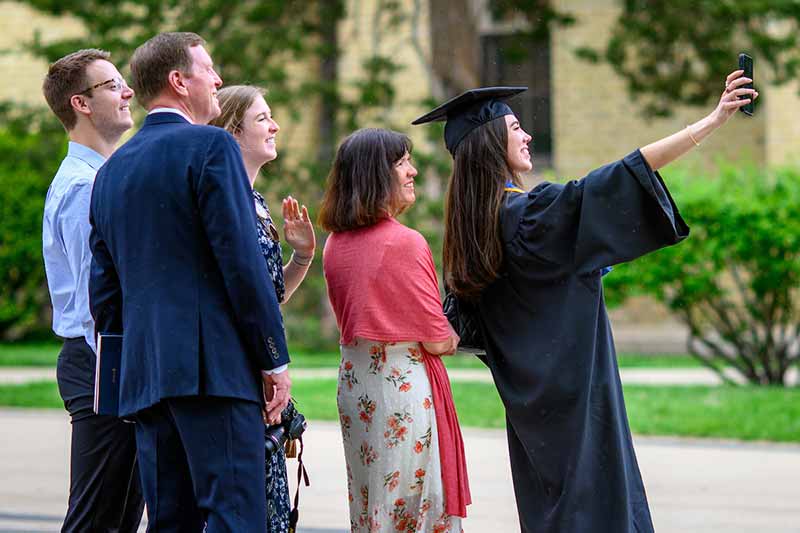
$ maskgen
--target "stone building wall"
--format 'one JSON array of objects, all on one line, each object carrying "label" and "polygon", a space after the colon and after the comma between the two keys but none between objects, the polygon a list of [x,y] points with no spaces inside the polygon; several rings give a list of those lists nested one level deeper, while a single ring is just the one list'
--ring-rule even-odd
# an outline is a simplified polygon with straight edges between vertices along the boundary
[{"label": "stone building wall", "polygon": [[[554,168],[559,176],[580,177],[589,170],[680,129],[710,113],[715,105],[711,103],[705,108],[676,107],[674,116],[663,119],[645,119],[630,98],[624,83],[607,65],[594,65],[575,57],[574,50],[582,46],[596,46],[607,41],[618,12],[616,0],[556,0],[556,6],[575,15],[578,21],[573,27],[553,31],[551,51],[554,145]],[[754,117],[737,116],[684,159],[687,164],[708,167],[719,157],[730,159],[746,157],[758,164],[768,163],[768,154],[774,153],[765,146],[767,138],[774,138],[775,134],[768,135],[768,127],[775,128],[762,107]],[[795,94],[784,99],[796,116],[800,115],[800,99]],[[762,94],[772,98],[774,89],[759,85]],[[732,71],[736,66],[736,58],[732,57]],[[723,87],[724,80],[720,80],[720,93]]]},{"label": "stone building wall", "polygon": [[[556,29],[551,38],[553,165],[557,176],[578,177],[593,168],[683,127],[711,111],[712,104],[704,108],[678,107],[674,116],[666,119],[646,119],[630,99],[623,81],[606,65],[594,65],[578,59],[573,52],[577,47],[605,42],[617,14],[617,0],[555,0],[556,7],[576,15],[577,23],[573,27]],[[348,19],[342,22],[339,31],[343,43],[339,69],[344,90],[348,91],[362,72],[362,61],[374,53],[388,54],[403,67],[395,74],[396,104],[392,109],[378,110],[366,119],[369,124],[402,127],[424,110],[418,102],[432,94],[441,99],[447,85],[480,78],[475,48],[466,45],[462,34],[457,31],[442,38],[443,13],[461,17],[464,30],[486,30],[485,0],[400,0],[399,5],[404,18],[399,27],[388,32],[375,11],[379,3],[375,1],[348,0]],[[719,158],[747,158],[758,164],[781,164],[798,161],[797,148],[800,143],[800,100],[796,83],[776,88],[763,82],[758,87],[766,98],[753,119],[738,116],[684,159],[688,164],[711,165]],[[45,105],[39,88],[48,65],[21,49],[21,45],[38,31],[45,40],[83,34],[80,23],[68,17],[55,18],[42,15],[17,2],[3,1],[0,6],[4,15],[0,20],[0,50],[11,53],[0,54],[0,76],[10,82],[0,85],[0,99]],[[295,124],[277,108],[276,116],[283,121],[285,142],[296,152],[315,141],[312,112],[304,112],[303,124]],[[295,65],[290,68],[293,77],[301,78],[311,73],[314,65]],[[451,80],[442,80],[440,73],[449,61],[454,65]],[[452,51],[442,53],[450,40]],[[422,136],[412,129],[414,138]]]},{"label": "stone building wall", "polygon": [[766,154],[766,161],[772,165],[800,165],[800,96],[800,83],[795,82],[779,87],[771,87],[768,91],[769,98],[765,102],[761,110],[764,114],[767,125],[765,138]]},{"label": "stone building wall", "polygon": [[[359,79],[363,78],[363,63],[373,55],[388,56],[400,67],[392,79],[395,92],[395,105],[386,109],[376,109],[364,117],[365,126],[399,128],[409,131],[411,121],[416,118],[421,110],[420,102],[438,89],[432,67],[432,42],[428,2],[417,0],[400,0],[398,10],[401,20],[397,27],[390,27],[386,18],[377,16],[378,2],[350,0],[348,4],[348,18],[341,23],[339,30],[342,45],[339,63],[339,73],[343,91],[352,95]],[[418,128],[412,128],[412,135],[421,140]]]},{"label": "stone building wall", "polygon": [[[22,44],[32,39],[37,31],[44,41],[81,36],[85,33],[79,21],[68,17],[55,18],[43,15],[29,7],[18,2],[2,1],[0,5],[0,57],[0,79],[5,80],[0,86],[0,101],[10,101],[42,106],[46,105],[41,89],[42,81],[47,71],[48,63],[24,51]],[[87,41],[87,47],[92,46]]]}]

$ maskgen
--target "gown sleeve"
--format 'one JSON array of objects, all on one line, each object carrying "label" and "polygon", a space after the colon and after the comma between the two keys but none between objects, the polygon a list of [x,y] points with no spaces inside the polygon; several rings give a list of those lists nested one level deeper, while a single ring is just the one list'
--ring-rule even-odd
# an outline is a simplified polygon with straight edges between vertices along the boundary
[{"label": "gown sleeve", "polygon": [[551,279],[571,274],[586,275],[598,272],[605,267],[632,260],[653,251],[679,242],[688,236],[689,230],[660,175],[651,170],[638,149],[623,159],[595,170],[584,178],[564,184],[543,183],[526,194],[513,195],[507,202],[503,222],[503,233],[510,259],[520,267],[535,268],[541,275]]}]

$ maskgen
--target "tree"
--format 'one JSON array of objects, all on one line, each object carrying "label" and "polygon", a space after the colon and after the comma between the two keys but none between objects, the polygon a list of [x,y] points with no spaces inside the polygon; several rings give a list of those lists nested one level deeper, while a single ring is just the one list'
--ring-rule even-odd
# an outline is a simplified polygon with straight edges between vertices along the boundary
[{"label": "tree", "polygon": [[[204,37],[226,84],[249,83],[267,87],[269,104],[283,116],[290,115],[294,120],[314,123],[316,152],[293,158],[284,148],[279,159],[269,165],[267,173],[272,179],[262,181],[257,185],[272,201],[291,192],[310,206],[318,205],[326,174],[342,132],[354,130],[372,110],[390,108],[396,96],[390,78],[401,66],[389,55],[375,51],[363,61],[363,76],[343,84],[338,71],[340,45],[337,27],[346,14],[344,0],[308,0],[304,1],[248,0],[242,2],[170,0],[166,1],[140,0],[122,3],[99,0],[26,0],[27,5],[51,15],[69,15],[81,21],[89,36],[45,42],[38,37],[22,46],[50,62],[72,51],[90,46],[109,50],[116,65],[125,65],[137,46],[160,31],[195,31]],[[324,316],[327,304],[320,266],[316,261],[304,286],[290,302],[287,325],[295,340],[316,346],[335,342],[335,332],[328,328],[328,335],[319,336],[319,317]],[[388,33],[407,16],[396,1],[380,0],[372,30],[376,36]],[[43,288],[43,275],[40,263],[26,280]],[[14,308],[14,302],[0,295],[0,307]],[[32,221],[28,229],[19,234],[37,234]],[[51,126],[56,122],[45,113],[42,119]]]},{"label": "tree", "polygon": [[624,79],[633,98],[640,101],[646,115],[669,116],[673,104],[704,105],[711,99],[718,97],[722,90],[721,82],[737,65],[737,53],[745,51],[756,59],[756,83],[771,76],[771,81],[778,84],[797,79],[800,67],[800,1],[749,0],[745,1],[712,0],[620,0],[621,13],[613,26],[611,39],[601,49],[585,48],[578,52],[587,60],[607,62]]}]

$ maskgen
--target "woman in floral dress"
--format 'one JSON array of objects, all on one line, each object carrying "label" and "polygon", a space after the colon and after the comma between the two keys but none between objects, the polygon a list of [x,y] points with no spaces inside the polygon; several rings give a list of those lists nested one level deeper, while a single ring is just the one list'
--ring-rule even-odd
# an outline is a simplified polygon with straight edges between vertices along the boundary
[{"label": "woman in floral dress", "polygon": [[320,213],[321,226],[332,233],[326,243],[323,262],[329,297],[341,332],[341,362],[337,397],[346,461],[351,530],[355,532],[460,532],[469,497],[463,449],[448,380],[439,356],[454,353],[458,341],[442,312],[437,279],[431,252],[423,236],[398,222],[395,217],[415,202],[414,178],[417,174],[410,160],[411,143],[405,135],[385,130],[359,130],[347,138],[339,148],[328,182]]},{"label": "woman in floral dress", "polygon": [[[261,194],[253,190],[254,204],[256,212],[259,243],[266,262],[266,272],[273,281],[278,301],[282,303],[286,302],[304,279],[314,255],[315,247],[314,229],[305,206],[300,207],[297,201],[290,196],[283,201],[284,237],[294,251],[290,260],[284,267],[281,250],[280,238],[265,200]],[[211,123],[228,130],[239,143],[246,170],[252,187],[262,166],[277,157],[275,138],[279,129],[263,96],[266,92],[257,86],[229,86],[217,92],[222,114]],[[290,501],[286,469],[285,451],[281,448],[266,459],[266,483],[267,529],[268,533],[283,533],[289,530]]]}]

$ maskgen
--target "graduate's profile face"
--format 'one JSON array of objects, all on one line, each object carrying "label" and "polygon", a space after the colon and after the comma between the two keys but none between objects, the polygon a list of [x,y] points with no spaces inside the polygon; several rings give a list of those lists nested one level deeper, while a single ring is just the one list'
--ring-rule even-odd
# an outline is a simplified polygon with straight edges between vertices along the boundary
[{"label": "graduate's profile face", "polygon": [[505,116],[508,138],[506,159],[512,171],[520,173],[532,170],[533,166],[530,152],[528,146],[532,139],[530,135],[523,130],[516,116],[511,114]]},{"label": "graduate's profile face", "polygon": [[398,161],[394,162],[394,173],[397,180],[395,198],[393,202],[393,207],[395,212],[401,212],[415,203],[415,186],[414,179],[417,174],[416,168],[412,165],[410,153],[406,152]]},{"label": "graduate's profile face", "polygon": [[240,126],[233,134],[240,146],[243,158],[254,166],[260,166],[277,158],[276,135],[280,128],[272,116],[271,110],[263,97],[258,95],[246,112]]}]

